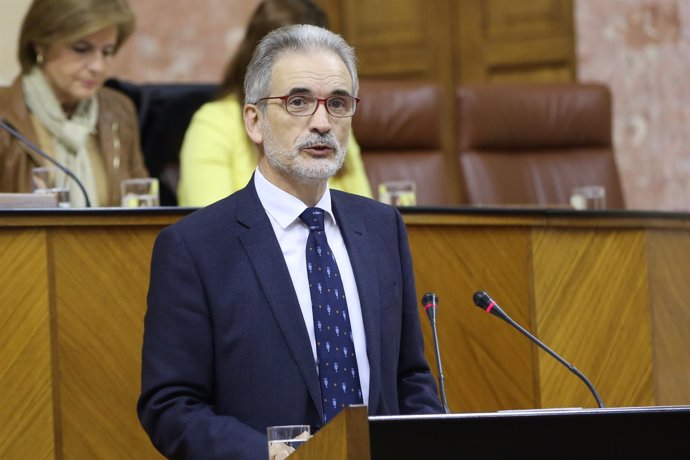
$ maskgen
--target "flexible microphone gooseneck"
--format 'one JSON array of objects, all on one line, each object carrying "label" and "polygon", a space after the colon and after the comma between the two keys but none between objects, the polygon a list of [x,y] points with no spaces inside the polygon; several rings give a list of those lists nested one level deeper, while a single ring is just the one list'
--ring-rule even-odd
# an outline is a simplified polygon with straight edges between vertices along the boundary
[{"label": "flexible microphone gooseneck", "polygon": [[87,193],[82,183],[72,171],[41,150],[28,139],[11,126],[8,122],[0,118],[0,126],[33,151],[54,165],[73,180],[79,187],[84,197],[86,207],[91,207],[91,203]]},{"label": "flexible microphone gooseneck", "polygon": [[485,291],[478,291],[473,296],[473,302],[485,311],[504,320],[523,334],[562,364],[585,383],[593,395],[597,403],[599,408],[604,408],[605,406],[596,390],[590,381],[577,369],[572,365],[566,361],[537,338],[509,317]]},{"label": "flexible microphone gooseneck", "polygon": [[421,298],[422,305],[429,318],[431,324],[436,362],[438,374],[439,393],[441,397],[441,401],[446,414],[450,414],[450,411],[447,402],[445,391],[444,377],[441,363],[440,352],[438,341],[436,321],[436,309],[438,305],[438,296],[432,292],[428,292]]}]

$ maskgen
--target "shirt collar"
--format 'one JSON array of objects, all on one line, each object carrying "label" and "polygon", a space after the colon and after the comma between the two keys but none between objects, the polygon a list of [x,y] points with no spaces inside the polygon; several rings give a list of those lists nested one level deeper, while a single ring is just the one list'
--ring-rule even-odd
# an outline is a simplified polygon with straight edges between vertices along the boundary
[{"label": "shirt collar", "polygon": [[[254,176],[254,183],[259,199],[267,213],[278,223],[280,227],[284,230],[295,221],[300,221],[299,216],[307,207],[301,200],[277,187],[266,179],[261,173],[257,167]],[[323,209],[330,218],[334,224],[335,220],[332,210],[330,190],[328,185],[323,195],[315,206]]]}]

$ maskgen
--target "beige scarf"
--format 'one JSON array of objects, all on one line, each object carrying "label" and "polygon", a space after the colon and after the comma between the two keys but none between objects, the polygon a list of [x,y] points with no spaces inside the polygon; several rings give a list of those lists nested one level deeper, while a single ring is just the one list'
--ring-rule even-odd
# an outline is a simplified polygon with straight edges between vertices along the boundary
[{"label": "beige scarf", "polygon": [[[87,148],[87,142],[90,135],[96,132],[96,126],[98,115],[98,102],[96,96],[79,102],[75,111],[71,117],[67,118],[56,97],[45,78],[42,72],[38,67],[34,67],[28,74],[22,77],[22,83],[26,102],[29,109],[53,137],[55,160],[70,169],[82,182],[92,202],[97,199],[97,191],[94,177],[94,173]],[[65,184],[70,191],[70,199],[72,207],[85,207],[85,200],[77,184],[59,171],[60,183]]]}]

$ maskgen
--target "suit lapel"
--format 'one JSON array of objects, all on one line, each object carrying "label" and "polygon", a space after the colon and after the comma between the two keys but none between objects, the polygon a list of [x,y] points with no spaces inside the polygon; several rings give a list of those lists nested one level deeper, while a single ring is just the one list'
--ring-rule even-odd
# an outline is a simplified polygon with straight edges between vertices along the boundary
[{"label": "suit lapel", "polygon": [[286,342],[304,379],[311,397],[321,416],[320,390],[319,383],[308,334],[290,276],[280,248],[269,220],[256,194],[252,179],[249,186],[240,192],[244,195],[238,205],[238,222],[248,229],[240,238],[254,269]]},{"label": "suit lapel", "polygon": [[380,363],[381,355],[380,340],[381,328],[380,305],[380,292],[376,267],[376,257],[361,210],[355,210],[350,207],[345,197],[332,190],[332,206],[342,235],[344,239],[352,266],[359,295],[365,331],[367,351],[370,367],[369,401],[368,406],[374,411],[378,404],[380,381]]}]

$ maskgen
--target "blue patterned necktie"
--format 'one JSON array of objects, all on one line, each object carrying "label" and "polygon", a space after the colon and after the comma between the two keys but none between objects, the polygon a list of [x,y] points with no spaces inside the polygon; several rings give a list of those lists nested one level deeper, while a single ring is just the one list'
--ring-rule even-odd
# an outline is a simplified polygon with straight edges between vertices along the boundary
[{"label": "blue patterned necktie", "polygon": [[351,404],[363,404],[352,333],[343,286],[335,258],[328,244],[324,228],[324,210],[317,208],[308,208],[299,216],[309,229],[306,250],[307,271],[311,297],[323,412],[323,423],[328,422],[343,408]]}]

